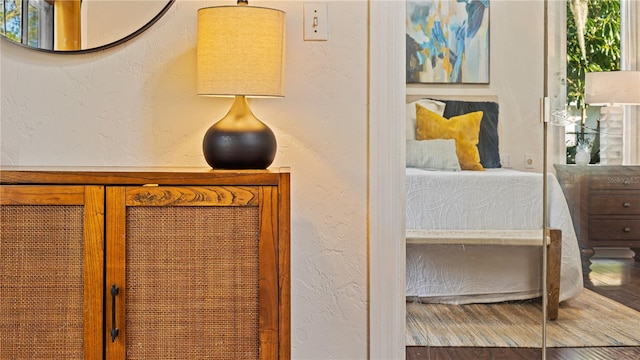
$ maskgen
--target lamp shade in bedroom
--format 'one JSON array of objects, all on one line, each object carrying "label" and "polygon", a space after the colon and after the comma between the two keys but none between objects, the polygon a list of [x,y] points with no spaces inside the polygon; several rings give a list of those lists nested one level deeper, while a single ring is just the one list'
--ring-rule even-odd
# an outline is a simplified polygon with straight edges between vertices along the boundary
[{"label": "lamp shade in bedroom", "polygon": [[623,105],[640,105],[640,71],[610,71],[608,72],[594,72],[585,74],[585,103],[592,105],[599,105],[603,106],[600,110],[601,116],[599,120],[600,140],[600,165],[621,165],[623,161],[624,143],[623,137],[624,131],[623,114],[624,115]]}]

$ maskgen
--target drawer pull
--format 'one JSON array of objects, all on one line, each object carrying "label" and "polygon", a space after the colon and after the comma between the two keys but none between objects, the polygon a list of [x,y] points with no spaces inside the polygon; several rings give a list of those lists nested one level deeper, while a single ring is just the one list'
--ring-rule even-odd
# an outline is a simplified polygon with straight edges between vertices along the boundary
[{"label": "drawer pull", "polygon": [[631,232],[631,228],[627,227],[626,227],[622,230],[626,233],[630,233]]},{"label": "drawer pull", "polygon": [[111,292],[112,300],[112,320],[111,318],[112,323],[111,336],[112,342],[115,342],[116,338],[119,334],[119,330],[116,326],[116,297],[119,293],[119,288],[114,284],[112,284],[110,294]]},{"label": "drawer pull", "polygon": [[624,179],[623,183],[624,185],[628,185],[630,184],[630,180],[628,179]]},{"label": "drawer pull", "polygon": [[623,207],[627,208],[631,207],[631,203],[627,202],[624,202],[623,205]]}]

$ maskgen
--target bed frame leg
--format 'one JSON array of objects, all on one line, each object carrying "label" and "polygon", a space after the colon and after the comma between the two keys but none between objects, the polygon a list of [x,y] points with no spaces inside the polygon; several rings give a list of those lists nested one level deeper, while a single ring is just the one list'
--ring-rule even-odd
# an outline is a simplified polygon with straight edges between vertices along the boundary
[{"label": "bed frame leg", "polygon": [[548,249],[547,286],[548,293],[547,310],[548,320],[556,320],[558,316],[559,304],[560,271],[561,269],[561,259],[562,235],[561,230],[555,229],[549,229],[550,242]]}]

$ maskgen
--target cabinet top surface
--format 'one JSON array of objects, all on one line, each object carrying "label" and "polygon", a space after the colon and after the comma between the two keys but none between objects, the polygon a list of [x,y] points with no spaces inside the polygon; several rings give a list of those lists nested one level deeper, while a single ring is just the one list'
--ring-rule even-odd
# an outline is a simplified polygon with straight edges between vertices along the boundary
[{"label": "cabinet top surface", "polygon": [[0,171],[0,184],[120,184],[124,185],[151,184],[182,184],[205,185],[209,184],[248,185],[277,185],[283,175],[289,176],[289,168],[271,168],[263,170],[256,169],[246,170],[221,170],[202,167],[70,167],[36,166],[1,166]]},{"label": "cabinet top surface", "polygon": [[569,173],[597,175],[640,175],[640,165],[593,165],[581,166],[573,164],[554,164],[555,170]]}]

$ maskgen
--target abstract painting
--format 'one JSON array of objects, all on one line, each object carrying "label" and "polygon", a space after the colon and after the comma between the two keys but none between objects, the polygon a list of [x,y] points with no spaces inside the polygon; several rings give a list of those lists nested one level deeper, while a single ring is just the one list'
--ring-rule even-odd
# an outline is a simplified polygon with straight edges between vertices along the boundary
[{"label": "abstract painting", "polygon": [[425,0],[415,1],[407,0],[406,35],[406,83],[444,83],[489,84],[489,0]]}]

